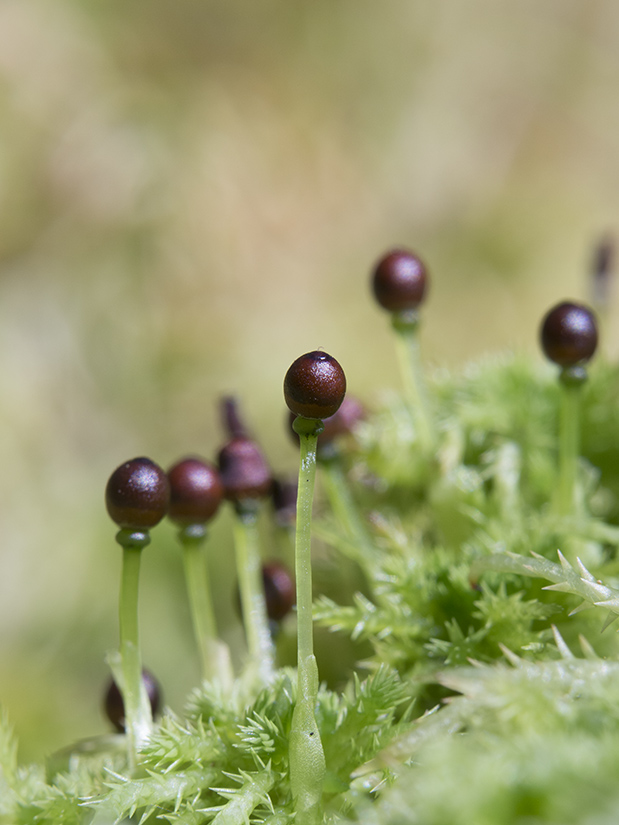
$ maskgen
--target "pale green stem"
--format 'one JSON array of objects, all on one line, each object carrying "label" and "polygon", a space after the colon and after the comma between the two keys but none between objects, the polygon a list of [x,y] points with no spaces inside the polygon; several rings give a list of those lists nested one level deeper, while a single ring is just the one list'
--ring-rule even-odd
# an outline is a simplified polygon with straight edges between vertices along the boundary
[{"label": "pale green stem", "polygon": [[121,530],[116,538],[123,548],[123,558],[121,582],[119,617],[120,627],[120,648],[122,679],[121,689],[125,714],[125,729],[127,737],[128,757],[131,771],[135,768],[137,757],[137,750],[149,735],[152,724],[152,717],[150,705],[142,680],[142,670],[139,643],[138,618],[138,600],[141,551],[150,541],[148,532]]},{"label": "pale green stem", "polygon": [[324,754],[315,716],[315,712],[318,690],[318,671],[313,649],[311,540],[311,519],[316,467],[316,452],[317,436],[322,428],[322,422],[297,418],[294,426],[300,437],[301,454],[297,504],[296,539],[295,551],[296,561],[298,676],[297,697],[291,724],[289,748],[290,779],[296,814],[295,825],[318,825],[322,820],[322,788],[326,770]]},{"label": "pale green stem", "polygon": [[276,542],[278,546],[278,556],[289,566],[294,567],[294,555],[295,533],[294,527],[288,526],[278,526],[276,529]]},{"label": "pale green stem", "polygon": [[208,572],[203,553],[203,547],[206,534],[202,525],[192,525],[179,531],[179,539],[182,545],[183,561],[193,627],[200,657],[203,679],[210,681],[217,679],[228,688],[232,684],[233,678],[229,648],[217,638],[216,625],[211,599]]},{"label": "pale green stem", "polygon": [[339,461],[335,457],[325,460],[321,460],[321,479],[335,517],[354,544],[355,550],[355,560],[361,565],[369,580],[371,579],[371,572],[375,566],[375,553],[366,531]]},{"label": "pale green stem", "polygon": [[561,380],[561,404],[559,428],[559,467],[558,508],[559,514],[563,516],[573,515],[577,506],[576,495],[576,485],[578,461],[580,449],[579,414],[580,402],[580,385]]},{"label": "pale green stem", "polygon": [[399,363],[401,375],[407,399],[417,430],[420,444],[424,453],[429,454],[435,448],[436,438],[421,362],[418,333],[418,321],[394,316],[393,321],[393,327],[396,334],[396,351]]},{"label": "pale green stem", "polygon": [[265,684],[272,680],[274,672],[275,651],[268,622],[264,593],[257,526],[257,516],[254,508],[247,508],[237,512],[234,524],[234,531],[237,572],[239,583],[243,620],[249,651],[250,661],[254,666],[261,681]]}]

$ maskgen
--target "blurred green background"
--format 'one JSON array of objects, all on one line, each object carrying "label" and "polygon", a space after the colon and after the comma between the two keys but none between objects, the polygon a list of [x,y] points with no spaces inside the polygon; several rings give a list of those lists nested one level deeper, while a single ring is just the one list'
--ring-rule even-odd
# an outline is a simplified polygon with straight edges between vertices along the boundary
[{"label": "blurred green background", "polygon": [[[611,0],[556,0],[497,3],[493,0],[310,0],[2,0],[0,7],[0,696],[21,738],[21,758],[29,759],[106,728],[99,709],[105,651],[117,645],[117,596],[120,556],[102,496],[108,474],[126,458],[146,454],[165,466],[190,451],[212,458],[222,439],[215,402],[222,392],[238,392],[252,426],[276,468],[293,470],[296,457],[283,427],[282,378],[288,366],[302,352],[322,346],[342,361],[352,391],[368,401],[398,382],[387,320],[369,299],[368,276],[373,261],[395,243],[417,248],[431,268],[432,282],[423,331],[425,353],[431,364],[454,366],[491,348],[520,348],[536,353],[537,320],[553,301],[586,297],[592,244],[616,226],[619,204],[619,5]],[[144,658],[165,684],[167,699],[177,710],[198,676],[177,551],[169,528],[161,526],[144,558],[141,605]],[[229,595],[233,587],[227,513],[214,526],[210,561],[219,582],[219,613],[233,638],[239,635]],[[607,350],[615,353],[619,340],[610,323]]]}]

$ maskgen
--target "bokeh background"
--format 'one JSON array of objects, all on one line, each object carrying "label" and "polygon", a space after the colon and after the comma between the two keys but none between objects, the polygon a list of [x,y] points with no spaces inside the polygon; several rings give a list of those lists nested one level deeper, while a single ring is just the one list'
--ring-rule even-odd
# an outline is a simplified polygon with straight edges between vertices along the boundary
[{"label": "bokeh background", "polygon": [[[20,737],[22,759],[36,758],[79,737],[105,731],[99,696],[107,674],[103,653],[117,644],[117,595],[121,557],[102,502],[106,479],[119,462],[146,454],[165,466],[190,451],[212,458],[222,439],[216,404],[222,392],[237,392],[253,429],[277,469],[294,469],[295,455],[283,426],[282,378],[290,362],[301,353],[321,346],[341,360],[354,393],[369,401],[398,382],[387,320],[371,303],[367,277],[374,259],[396,243],[419,250],[432,272],[431,296],[424,314],[423,343],[428,363],[452,368],[491,349],[536,350],[537,321],[553,301],[587,297],[592,248],[601,236],[616,229],[619,211],[619,5],[613,0],[467,0],[25,0],[1,0],[0,15],[0,696]],[[165,683],[167,699],[175,709],[198,678],[179,562],[169,527],[161,526],[144,557],[141,606],[144,658]],[[220,621],[235,635],[228,515],[224,513],[213,526],[210,559],[218,587]],[[611,355],[619,342],[611,303],[606,346]]]}]

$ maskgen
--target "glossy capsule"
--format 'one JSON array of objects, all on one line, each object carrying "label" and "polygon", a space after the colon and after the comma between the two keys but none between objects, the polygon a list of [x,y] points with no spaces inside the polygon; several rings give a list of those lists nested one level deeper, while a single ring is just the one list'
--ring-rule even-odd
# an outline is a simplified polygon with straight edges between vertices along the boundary
[{"label": "glossy capsule", "polygon": [[562,367],[570,367],[588,362],[595,352],[598,341],[598,334],[595,316],[592,310],[583,305],[567,302],[563,302],[552,308],[546,315],[543,320],[540,333],[541,343],[545,355],[552,361]]},{"label": "glossy capsule", "polygon": [[[261,575],[267,615],[269,622],[280,623],[292,609],[296,601],[296,591],[294,578],[286,565],[276,559],[261,564]],[[239,613],[242,617],[242,607],[239,589],[237,587],[236,598],[236,603]]]},{"label": "glossy capsule", "polygon": [[120,465],[111,475],[106,487],[105,499],[108,512],[113,521],[121,528],[136,530],[147,530],[158,524],[165,515],[169,506],[170,489],[166,474],[160,467],[148,458],[139,457]]},{"label": "glossy capsule", "polygon": [[205,523],[212,519],[216,513],[224,496],[224,486],[217,468],[206,462],[196,457],[189,457],[179,461],[168,470],[168,477],[170,488],[170,502],[168,515],[171,520],[182,526]]},{"label": "glossy capsule", "polygon": [[372,289],[377,302],[385,309],[391,312],[399,312],[416,309],[424,300],[427,292],[427,270],[420,258],[414,253],[405,249],[394,249],[382,257],[375,265],[372,276]]},{"label": "glossy capsule", "polygon": [[292,610],[296,600],[296,595],[294,579],[286,566],[278,561],[272,561],[262,564],[262,575],[268,619],[279,622]]},{"label": "glossy capsule", "polygon": [[335,358],[322,351],[313,351],[303,355],[296,359],[286,373],[284,384],[284,393],[286,404],[295,415],[310,419],[318,419],[323,420],[335,414],[343,402],[346,391],[346,378],[342,368]]},{"label": "glossy capsule", "polygon": [[270,469],[258,445],[249,438],[238,437],[232,439],[220,450],[218,458],[219,469],[224,489],[225,498],[237,503],[246,500],[263,498],[269,495],[272,483],[272,477]]},{"label": "glossy capsule", "polygon": [[[125,713],[124,704],[121,692],[113,678],[111,679],[106,690],[104,698],[104,708],[106,716],[119,733],[125,733]],[[158,682],[152,673],[146,669],[142,669],[142,681],[147,693],[151,708],[153,719],[157,716],[159,712],[161,704],[161,691]]]}]

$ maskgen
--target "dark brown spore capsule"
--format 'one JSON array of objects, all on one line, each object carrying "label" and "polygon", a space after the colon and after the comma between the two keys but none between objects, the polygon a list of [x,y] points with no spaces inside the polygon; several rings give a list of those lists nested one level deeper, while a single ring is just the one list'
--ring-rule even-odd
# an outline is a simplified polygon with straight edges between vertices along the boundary
[{"label": "dark brown spore capsule", "polygon": [[[125,733],[125,711],[122,695],[115,681],[111,679],[105,693],[104,702],[104,708],[106,716],[119,733]],[[149,671],[143,668],[142,673],[142,681],[146,689],[150,704],[153,717],[154,718],[158,715],[161,704],[161,691],[155,676]]]},{"label": "dark brown spore capsule", "polygon": [[611,289],[615,267],[615,240],[610,236],[604,236],[594,249],[591,271],[592,277],[591,287],[593,303],[602,310],[607,309],[611,298]]},{"label": "dark brown spore capsule", "polygon": [[305,418],[323,420],[335,414],[343,402],[346,391],[346,380],[344,372],[339,364],[332,356],[320,351],[314,351],[305,354],[295,360],[287,372],[284,381],[284,394],[287,406],[294,413]]},{"label": "dark brown spore capsule", "polygon": [[188,457],[177,462],[168,472],[168,478],[170,486],[170,503],[168,513],[169,519],[182,526],[206,523],[215,515],[224,496],[224,487],[218,470],[210,464],[196,457]]},{"label": "dark brown spore capsule", "polygon": [[398,312],[416,309],[424,300],[427,290],[427,272],[425,266],[418,256],[409,250],[401,249],[395,249],[388,253],[378,261],[374,268],[372,278],[372,285],[375,298],[382,307],[391,312]]},{"label": "dark brown spore capsule", "polygon": [[271,499],[275,517],[277,524],[282,527],[294,526],[296,519],[296,512],[298,485],[297,480],[279,479],[274,479],[271,491]]},{"label": "dark brown spore capsule", "polygon": [[127,462],[116,469],[107,483],[105,499],[108,512],[113,521],[121,528],[140,530],[148,530],[160,522],[167,512],[170,492],[168,480],[164,471],[148,458],[140,457]]},{"label": "dark brown spore capsule", "polygon": [[332,416],[324,420],[324,430],[318,435],[318,445],[326,444],[339,437],[350,434],[358,423],[365,417],[365,411],[363,406],[359,400],[351,396],[346,396],[336,413]]},{"label": "dark brown spore capsule", "polygon": [[220,402],[220,406],[222,421],[227,435],[230,439],[235,438],[249,438],[249,433],[241,416],[238,400],[233,396],[224,396]]},{"label": "dark brown spore capsule", "polygon": [[[317,444],[319,456],[333,450],[334,442],[340,438],[351,434],[359,422],[365,418],[366,412],[360,401],[352,396],[347,395],[336,413],[323,421],[324,429],[318,436]],[[299,441],[299,436],[294,429],[294,422],[297,416],[289,410],[288,417],[289,431],[292,439],[298,447]]]},{"label": "dark brown spore capsule", "polygon": [[564,302],[551,309],[546,315],[543,320],[540,334],[542,347],[545,354],[550,360],[562,367],[569,367],[586,362],[594,355],[598,341],[598,333],[594,313],[586,306],[568,302]]},{"label": "dark brown spore capsule", "polygon": [[245,500],[262,498],[270,494],[272,483],[272,478],[270,469],[258,445],[248,438],[233,438],[220,450],[218,459],[220,474],[224,489],[225,498],[235,502],[241,502]]},{"label": "dark brown spore capsule", "polygon": [[[294,579],[290,571],[283,563],[276,560],[263,563],[261,568],[267,618],[274,623],[279,623],[289,613],[296,602],[296,589]],[[241,619],[243,614],[240,590],[237,585],[236,594],[236,606]]]},{"label": "dark brown spore capsule", "polygon": [[262,574],[266,605],[268,618],[275,621],[281,621],[291,610],[296,600],[295,584],[292,575],[285,565],[277,561],[273,561],[262,564]]}]

